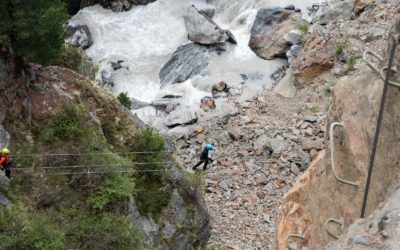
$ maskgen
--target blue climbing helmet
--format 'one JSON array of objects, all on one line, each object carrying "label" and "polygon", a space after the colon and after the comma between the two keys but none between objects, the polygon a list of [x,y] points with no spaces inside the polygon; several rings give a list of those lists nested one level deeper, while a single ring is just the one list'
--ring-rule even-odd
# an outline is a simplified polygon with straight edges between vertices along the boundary
[{"label": "blue climbing helmet", "polygon": [[214,148],[211,144],[207,144],[206,147],[208,150],[214,150]]}]

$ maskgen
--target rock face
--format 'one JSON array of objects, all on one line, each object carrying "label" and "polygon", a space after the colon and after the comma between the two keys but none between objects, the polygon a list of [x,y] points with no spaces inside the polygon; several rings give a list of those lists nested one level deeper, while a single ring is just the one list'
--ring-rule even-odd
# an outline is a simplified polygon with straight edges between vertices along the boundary
[{"label": "rock face", "polygon": [[[359,218],[368,168],[370,153],[376,125],[377,112],[379,107],[383,81],[367,67],[356,75],[341,78],[334,87],[333,105],[327,119],[328,129],[330,124],[340,121],[344,122],[344,128],[336,128],[334,141],[336,150],[335,158],[336,170],[339,176],[347,180],[361,182],[357,187],[341,183],[336,180],[332,173],[330,149],[328,149],[326,155],[321,154],[285,197],[281,209],[281,216],[277,227],[278,233],[279,246],[283,249],[287,235],[293,233],[305,235],[305,240],[300,243],[311,249],[319,249],[332,239],[322,226],[329,217],[344,221],[344,229]],[[400,149],[396,144],[400,139],[396,132],[399,128],[400,116],[395,111],[400,103],[400,93],[395,88],[391,88],[388,93],[374,169],[367,205],[367,215],[373,211],[379,203],[385,200],[398,184],[399,174],[397,170],[400,159]],[[399,55],[396,64],[400,62]]]},{"label": "rock face", "polygon": [[10,146],[9,145],[10,139],[10,135],[4,128],[0,123],[0,149],[6,147]]},{"label": "rock face", "polygon": [[190,43],[185,45],[179,46],[175,52],[173,53],[171,58],[161,69],[159,75],[161,83],[161,87],[163,87],[167,84],[181,83],[194,76],[205,72],[204,71],[208,65],[210,57],[222,52],[225,51],[225,47],[221,44],[209,46],[205,46],[193,43]]},{"label": "rock face", "polygon": [[86,49],[90,47],[93,43],[92,37],[88,27],[87,25],[78,25],[72,26],[74,25],[69,25],[67,28],[68,37],[66,42],[75,47],[81,47],[82,49]]},{"label": "rock face", "polygon": [[325,39],[319,35],[315,35],[307,41],[303,49],[298,56],[293,62],[291,66],[292,71],[298,82],[301,85],[305,84],[323,72],[331,68],[334,64],[334,48],[335,44],[333,38],[329,38]]},{"label": "rock face", "polygon": [[208,15],[200,11],[193,5],[191,5],[184,16],[185,25],[188,33],[188,38],[192,41],[196,43],[208,45],[219,43],[222,43],[228,40],[233,43],[237,43],[235,39],[230,31],[224,30],[217,25]]},{"label": "rock face", "polygon": [[394,250],[399,248],[400,226],[400,189],[397,189],[388,199],[385,203],[381,204],[367,219],[360,219],[350,226],[339,239],[329,244],[322,249],[326,250],[333,250],[337,249],[350,250],[383,249]]},{"label": "rock face", "polygon": [[352,18],[353,12],[354,0],[345,0],[343,1],[339,0],[335,0],[331,5],[330,4],[321,15],[317,17],[313,21],[313,22],[317,22],[322,25],[328,24],[331,20],[340,19],[338,18],[348,20]]},{"label": "rock face", "polygon": [[255,21],[251,30],[251,35],[249,43],[250,48],[260,57],[266,59],[272,59],[278,57],[284,57],[290,45],[284,38],[291,30],[295,30],[300,22],[301,18],[299,14],[291,10],[280,8],[263,8],[258,11]]}]

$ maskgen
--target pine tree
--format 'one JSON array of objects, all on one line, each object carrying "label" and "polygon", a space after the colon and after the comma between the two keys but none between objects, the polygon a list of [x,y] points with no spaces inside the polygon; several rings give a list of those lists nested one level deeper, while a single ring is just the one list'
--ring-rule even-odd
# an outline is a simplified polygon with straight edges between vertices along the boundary
[{"label": "pine tree", "polygon": [[16,61],[23,59],[47,65],[56,62],[60,55],[62,46],[64,41],[65,33],[63,26],[68,18],[66,7],[62,0],[0,0],[0,34],[8,36],[11,44],[12,55]]}]

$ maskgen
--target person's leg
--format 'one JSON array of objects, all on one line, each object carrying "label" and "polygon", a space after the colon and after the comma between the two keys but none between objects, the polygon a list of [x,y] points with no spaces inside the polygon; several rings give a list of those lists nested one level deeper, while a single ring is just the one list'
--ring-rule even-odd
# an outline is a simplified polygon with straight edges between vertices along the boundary
[{"label": "person's leg", "polygon": [[191,168],[194,170],[204,162],[204,160],[200,160],[196,165]]},{"label": "person's leg", "polygon": [[9,178],[9,180],[11,176],[11,172],[10,168],[6,168],[5,171],[5,176]]},{"label": "person's leg", "polygon": [[205,169],[206,171],[207,167],[209,160],[207,159],[203,162],[205,162],[203,168],[204,171]]}]

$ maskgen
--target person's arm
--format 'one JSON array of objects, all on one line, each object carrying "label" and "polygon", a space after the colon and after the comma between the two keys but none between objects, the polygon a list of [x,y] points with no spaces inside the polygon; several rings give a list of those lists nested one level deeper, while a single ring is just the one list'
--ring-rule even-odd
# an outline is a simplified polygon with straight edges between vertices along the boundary
[{"label": "person's arm", "polygon": [[0,168],[2,169],[3,168],[2,165],[4,163],[5,159],[5,157],[1,157],[0,160]]}]

